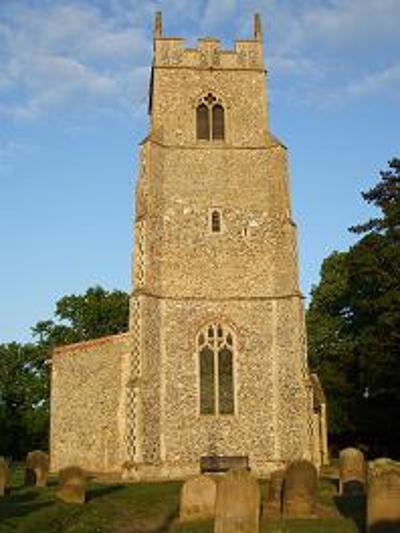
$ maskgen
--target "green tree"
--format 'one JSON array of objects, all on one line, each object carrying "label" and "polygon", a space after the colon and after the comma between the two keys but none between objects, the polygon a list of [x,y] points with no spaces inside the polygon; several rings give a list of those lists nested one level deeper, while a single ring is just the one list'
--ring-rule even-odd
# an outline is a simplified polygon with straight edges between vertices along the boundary
[{"label": "green tree", "polygon": [[0,454],[20,459],[30,450],[37,448],[47,449],[48,443],[49,415],[49,366],[53,347],[128,331],[129,298],[127,293],[120,291],[107,291],[98,286],[87,290],[83,295],[68,295],[57,301],[54,319],[39,322],[31,329],[38,342],[24,345],[16,343],[4,344],[0,345]]},{"label": "green tree", "polygon": [[56,302],[55,320],[47,320],[39,322],[32,329],[33,333],[39,340],[41,344],[55,346],[88,340],[104,336],[116,334],[127,331],[129,316],[129,298],[126,292],[116,290],[108,291],[99,286],[90,288],[82,295],[67,295]]},{"label": "green tree", "polygon": [[380,216],[349,229],[363,237],[347,252],[335,253],[325,260],[321,272],[321,282],[312,290],[312,299],[307,315],[311,365],[320,375],[330,403],[331,432],[337,441],[363,441],[369,445],[373,453],[379,454],[396,453],[389,444],[400,439],[400,432],[397,421],[400,417],[400,159],[393,159],[389,164],[389,170],[380,173],[381,178],[377,185],[363,194],[363,198],[380,210]]},{"label": "green tree", "polygon": [[312,291],[312,299],[307,313],[308,347],[310,366],[320,375],[328,401],[329,408],[330,432],[336,437],[341,438],[355,429],[354,423],[351,419],[351,402],[355,392],[354,380],[355,366],[351,328],[350,313],[348,309],[348,289],[347,254],[336,252],[324,260],[321,270],[321,281]]},{"label": "green tree", "polygon": [[1,429],[0,448],[0,455],[12,456],[20,458],[30,449],[37,448],[47,448],[48,419],[49,413],[48,363],[45,351],[38,346],[31,344],[24,345],[16,343],[0,344],[0,425]]},{"label": "green tree", "polygon": [[389,164],[389,169],[380,173],[381,178],[377,185],[363,194],[363,199],[380,210],[380,216],[349,229],[357,234],[363,235],[360,240],[349,252],[348,264],[349,282],[352,288],[351,301],[354,315],[353,328],[357,342],[355,353],[359,362],[360,376],[365,393],[365,399],[360,410],[361,430],[377,453],[393,452],[389,443],[400,439],[400,432],[397,421],[400,417],[400,159],[393,159]]}]

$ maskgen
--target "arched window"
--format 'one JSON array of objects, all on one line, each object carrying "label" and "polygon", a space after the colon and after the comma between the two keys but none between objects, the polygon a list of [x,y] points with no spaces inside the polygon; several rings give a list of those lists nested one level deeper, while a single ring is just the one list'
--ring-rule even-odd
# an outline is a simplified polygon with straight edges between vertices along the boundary
[{"label": "arched window", "polygon": [[212,135],[213,139],[220,140],[224,140],[224,110],[222,106],[217,104],[212,107]]},{"label": "arched window", "polygon": [[224,140],[225,136],[224,108],[214,95],[208,92],[208,95],[202,98],[196,110],[196,117],[197,139],[202,140]]},{"label": "arched window", "polygon": [[221,214],[219,210],[212,210],[211,213],[211,218],[210,222],[211,230],[212,233],[220,233],[221,231]]},{"label": "arched window", "polygon": [[200,396],[200,414],[234,414],[234,381],[233,374],[234,338],[229,328],[220,324],[212,324],[199,333],[197,340],[200,376],[200,384],[199,388]]},{"label": "arched window", "polygon": [[204,104],[200,104],[197,109],[197,138],[199,139],[208,140],[210,135],[209,114],[209,108]]}]

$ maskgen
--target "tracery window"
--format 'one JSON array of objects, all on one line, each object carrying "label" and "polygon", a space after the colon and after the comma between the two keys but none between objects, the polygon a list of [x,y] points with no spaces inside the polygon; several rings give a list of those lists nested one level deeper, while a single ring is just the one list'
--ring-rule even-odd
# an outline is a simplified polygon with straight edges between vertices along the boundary
[{"label": "tracery window", "polygon": [[234,390],[233,359],[235,351],[234,337],[231,331],[226,326],[219,324],[211,324],[198,334],[197,341],[199,364],[200,384],[199,388],[200,392],[200,414],[234,414]]},{"label": "tracery window", "polygon": [[196,111],[196,117],[197,139],[202,140],[224,140],[225,136],[225,124],[224,109],[220,101],[209,92],[207,95],[201,99]]}]

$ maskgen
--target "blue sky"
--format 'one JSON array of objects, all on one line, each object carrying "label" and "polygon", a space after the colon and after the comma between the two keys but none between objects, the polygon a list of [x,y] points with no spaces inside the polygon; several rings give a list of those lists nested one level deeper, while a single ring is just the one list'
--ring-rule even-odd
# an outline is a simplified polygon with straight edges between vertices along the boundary
[{"label": "blue sky", "polygon": [[269,73],[270,129],[289,147],[294,216],[299,228],[302,291],[308,296],[312,284],[317,282],[322,259],[336,249],[347,249],[353,238],[346,228],[368,217],[372,211],[361,200],[360,191],[370,187],[391,157],[400,155],[400,59],[400,0],[171,0],[167,1],[115,0],[0,0],[0,342],[30,339],[30,326],[53,315],[55,300],[66,294],[83,292],[96,283],[108,288],[130,289],[131,239],[137,144],[145,135],[148,74],[151,57],[153,12],[163,10],[164,34],[184,36],[193,45],[197,37],[211,35],[219,37],[228,49],[235,38],[251,36],[254,11],[261,12],[264,27],[265,59]]}]

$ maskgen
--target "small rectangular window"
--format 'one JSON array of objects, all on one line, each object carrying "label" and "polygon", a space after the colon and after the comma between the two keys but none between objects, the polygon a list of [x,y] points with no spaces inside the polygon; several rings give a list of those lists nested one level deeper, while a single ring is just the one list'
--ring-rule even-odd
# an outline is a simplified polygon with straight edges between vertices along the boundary
[{"label": "small rectangular window", "polygon": [[211,232],[214,233],[220,233],[222,228],[221,227],[221,212],[218,210],[212,210],[210,216],[211,218],[210,222]]}]

